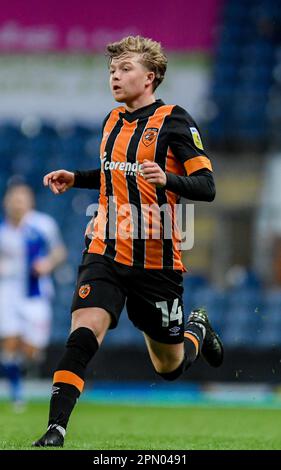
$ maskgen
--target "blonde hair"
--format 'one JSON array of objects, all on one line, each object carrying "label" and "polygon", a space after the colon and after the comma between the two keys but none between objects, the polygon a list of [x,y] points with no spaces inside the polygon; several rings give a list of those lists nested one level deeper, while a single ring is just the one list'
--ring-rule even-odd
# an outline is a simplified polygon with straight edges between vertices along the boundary
[{"label": "blonde hair", "polygon": [[109,63],[111,63],[112,59],[131,53],[136,53],[141,55],[140,63],[146,67],[149,71],[153,71],[155,74],[155,78],[153,82],[153,90],[155,90],[161,83],[163,81],[167,66],[167,58],[164,53],[160,43],[151,39],[142,37],[143,36],[128,36],[117,42],[108,44],[106,48],[107,55],[109,58]]}]

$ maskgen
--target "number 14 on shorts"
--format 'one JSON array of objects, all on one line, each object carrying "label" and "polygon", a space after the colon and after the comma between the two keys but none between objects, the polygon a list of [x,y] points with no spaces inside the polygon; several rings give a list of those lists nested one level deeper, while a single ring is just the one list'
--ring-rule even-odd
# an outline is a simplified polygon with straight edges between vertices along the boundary
[{"label": "number 14 on shorts", "polygon": [[169,311],[168,301],[164,301],[156,302],[156,304],[155,304],[157,308],[161,309],[162,315],[162,327],[169,327],[170,323],[171,322],[178,321],[178,325],[181,325],[183,321],[183,314],[182,307],[179,303],[179,299],[177,298],[173,300],[173,304],[171,310]]}]

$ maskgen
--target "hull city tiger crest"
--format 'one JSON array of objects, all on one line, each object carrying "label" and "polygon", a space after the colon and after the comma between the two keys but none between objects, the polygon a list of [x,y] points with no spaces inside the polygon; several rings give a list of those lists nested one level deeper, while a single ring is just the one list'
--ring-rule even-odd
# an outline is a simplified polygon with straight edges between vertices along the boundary
[{"label": "hull city tiger crest", "polygon": [[142,141],[146,147],[154,143],[157,137],[158,132],[158,128],[151,127],[151,128],[146,128],[142,137]]},{"label": "hull city tiger crest", "polygon": [[85,284],[87,285],[82,285],[79,290],[79,295],[82,299],[86,298],[89,294],[91,290],[91,288],[89,284]]}]

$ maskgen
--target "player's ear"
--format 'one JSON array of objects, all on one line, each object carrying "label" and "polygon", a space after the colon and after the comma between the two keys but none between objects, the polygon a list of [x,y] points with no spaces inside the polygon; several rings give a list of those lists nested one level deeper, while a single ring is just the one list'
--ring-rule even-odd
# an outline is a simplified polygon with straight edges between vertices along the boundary
[{"label": "player's ear", "polygon": [[148,85],[152,84],[155,78],[155,73],[153,71],[149,71],[148,73],[147,71],[147,83]]}]

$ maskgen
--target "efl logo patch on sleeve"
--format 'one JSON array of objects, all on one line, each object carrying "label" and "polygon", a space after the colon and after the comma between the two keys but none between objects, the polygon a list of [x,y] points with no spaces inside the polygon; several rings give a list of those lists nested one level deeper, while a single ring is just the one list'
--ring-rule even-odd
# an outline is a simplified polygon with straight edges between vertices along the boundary
[{"label": "efl logo patch on sleeve", "polygon": [[190,127],[190,129],[194,143],[196,146],[198,148],[203,150],[203,144],[200,135],[198,131],[195,127]]}]

